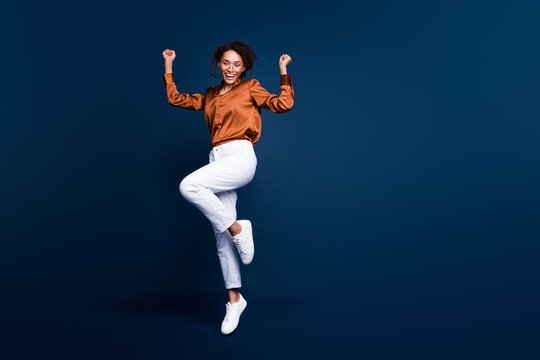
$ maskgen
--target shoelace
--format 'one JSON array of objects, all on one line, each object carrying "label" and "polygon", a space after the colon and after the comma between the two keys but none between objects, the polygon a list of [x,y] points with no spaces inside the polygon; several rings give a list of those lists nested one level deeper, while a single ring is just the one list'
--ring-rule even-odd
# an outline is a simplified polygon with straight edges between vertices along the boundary
[{"label": "shoelace", "polygon": [[233,242],[235,243],[237,247],[240,252],[244,253],[244,249],[242,248],[242,244],[240,243],[240,239],[237,239],[233,238]]},{"label": "shoelace", "polygon": [[231,305],[228,301],[226,304],[226,314],[224,320],[225,321],[227,321],[229,319],[230,315],[233,311],[232,310],[233,306],[238,305],[241,303],[239,302],[232,304]]},{"label": "shoelace", "polygon": [[227,308],[227,312],[225,314],[225,321],[228,321],[232,311],[231,308],[232,308],[231,304],[227,303],[225,305]]}]

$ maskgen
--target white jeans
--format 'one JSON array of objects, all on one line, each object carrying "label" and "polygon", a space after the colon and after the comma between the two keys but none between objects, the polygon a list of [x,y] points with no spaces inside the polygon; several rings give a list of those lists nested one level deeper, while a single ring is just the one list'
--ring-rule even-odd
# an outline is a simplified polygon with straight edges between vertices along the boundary
[{"label": "white jeans", "polygon": [[211,223],[215,234],[217,250],[225,283],[227,289],[241,287],[240,263],[236,247],[232,242],[228,229],[236,220],[236,213],[237,189],[247,185],[253,178],[256,170],[257,160],[252,143],[247,140],[236,140],[214,147],[209,154],[209,163],[185,177],[181,182],[179,188],[183,197],[198,208],[208,219]]}]

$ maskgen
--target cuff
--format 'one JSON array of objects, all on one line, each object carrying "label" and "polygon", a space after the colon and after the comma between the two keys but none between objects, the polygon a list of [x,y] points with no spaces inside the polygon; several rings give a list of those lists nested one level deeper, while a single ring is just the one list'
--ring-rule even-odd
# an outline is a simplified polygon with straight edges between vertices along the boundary
[{"label": "cuff", "polygon": [[282,74],[281,77],[281,85],[287,85],[292,86],[291,74]]},{"label": "cuff", "polygon": [[174,80],[173,75],[172,73],[166,73],[165,72],[164,77],[165,84],[174,84]]}]

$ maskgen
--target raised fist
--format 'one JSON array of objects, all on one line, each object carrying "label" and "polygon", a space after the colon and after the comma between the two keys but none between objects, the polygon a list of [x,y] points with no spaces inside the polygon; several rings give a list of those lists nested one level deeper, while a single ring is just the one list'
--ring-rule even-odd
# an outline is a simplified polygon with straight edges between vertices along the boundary
[{"label": "raised fist", "polygon": [[291,64],[292,60],[290,56],[286,54],[282,54],[279,61],[279,66],[282,67],[286,67],[290,62]]},{"label": "raised fist", "polygon": [[175,59],[176,55],[174,50],[166,49],[167,50],[163,51],[162,55],[165,61],[171,61],[171,62]]}]

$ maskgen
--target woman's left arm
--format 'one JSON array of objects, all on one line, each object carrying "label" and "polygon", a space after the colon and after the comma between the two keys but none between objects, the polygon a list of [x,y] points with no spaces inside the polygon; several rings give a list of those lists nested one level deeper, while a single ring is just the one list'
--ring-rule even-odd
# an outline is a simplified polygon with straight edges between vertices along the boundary
[{"label": "woman's left arm", "polygon": [[250,95],[258,106],[272,111],[278,113],[282,113],[290,110],[295,102],[293,101],[294,95],[294,90],[292,86],[291,76],[287,72],[287,66],[292,60],[290,56],[285,54],[280,57],[279,65],[281,76],[280,96],[271,94],[261,86],[259,82],[254,78],[250,83]]}]

